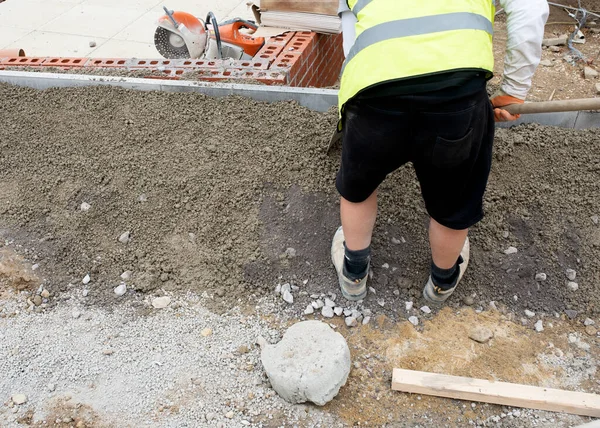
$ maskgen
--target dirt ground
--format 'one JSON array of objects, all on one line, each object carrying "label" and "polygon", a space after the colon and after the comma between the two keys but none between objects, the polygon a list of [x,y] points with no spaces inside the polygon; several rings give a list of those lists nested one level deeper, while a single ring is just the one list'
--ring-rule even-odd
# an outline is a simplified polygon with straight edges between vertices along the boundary
[{"label": "dirt ground", "polygon": [[[421,291],[430,264],[426,235],[427,217],[413,169],[408,165],[390,176],[380,189],[381,210],[373,242],[372,291],[361,307],[373,312],[370,324],[348,330],[342,317],[326,320],[347,338],[354,361],[349,380],[336,399],[323,408],[288,405],[277,397],[264,379],[254,338],[260,334],[275,343],[288,325],[307,318],[301,314],[316,294],[339,292],[329,257],[330,240],[339,222],[334,179],[341,152],[325,152],[337,114],[311,112],[291,102],[271,105],[237,97],[214,99],[195,94],[137,92],[106,88],[33,90],[0,85],[0,364],[0,426],[109,427],[148,426],[357,426],[428,427],[434,426],[569,427],[588,422],[590,418],[390,392],[391,370],[396,367],[599,393],[597,325],[600,321],[600,158],[600,131],[575,131],[532,125],[497,130],[494,163],[485,203],[486,217],[471,233],[472,259],[465,278],[447,306],[425,315]],[[580,82],[567,91],[557,90],[553,98],[591,96],[587,83],[563,61],[546,69],[532,95],[547,100],[549,82]],[[489,327],[495,337],[487,344],[477,344],[467,336],[474,325]],[[272,292],[284,281],[300,287],[291,306]],[[151,308],[150,299],[169,295],[174,303],[162,312]],[[114,296],[124,271],[132,271],[124,297]],[[21,407],[13,406],[9,395],[26,392],[30,401]],[[567,288],[567,269],[576,270],[577,291]],[[198,333],[207,325],[215,331],[208,341]],[[411,315],[421,318],[417,328],[405,321]],[[131,232],[128,244],[117,240],[125,232]],[[532,325],[543,320],[544,331],[537,333]],[[504,254],[511,245],[519,250],[514,254]],[[406,311],[405,302],[414,302],[414,308]],[[535,280],[543,272],[547,280]]]},{"label": "dirt ground", "polygon": [[[131,92],[105,88],[36,91],[1,86],[0,105],[7,125],[0,130],[1,151],[0,236],[15,238],[41,258],[39,272],[55,281],[54,287],[63,290],[89,273],[96,280],[90,294],[112,303],[112,288],[118,285],[122,271],[134,271],[133,287],[140,291],[190,289],[217,293],[216,309],[224,309],[251,294],[260,295],[272,290],[278,279],[309,278],[308,293],[331,289],[335,283],[328,255],[330,238],[338,223],[336,194],[333,184],[340,153],[324,154],[336,114],[319,114],[290,103],[270,105],[240,98],[212,99],[197,95]],[[512,130],[498,130],[496,157],[485,204],[487,217],[472,233],[472,266],[454,302],[472,294],[483,308],[491,301],[518,311],[525,308],[550,313],[571,309],[593,317],[600,312],[598,299],[600,227],[593,221],[600,212],[598,193],[600,139],[597,130],[575,132],[532,125]],[[409,165],[392,175],[382,187],[380,221],[374,238],[373,287],[391,304],[382,311],[395,318],[397,302],[419,297],[429,261],[426,237],[426,214],[412,169]],[[567,290],[565,271],[569,268],[577,270],[578,291]],[[131,231],[131,243],[123,244],[116,239],[124,232]],[[548,274],[545,283],[533,279],[540,272]],[[293,259],[283,255],[289,246],[296,250]],[[518,254],[503,254],[510,245],[519,249]],[[92,206],[88,212],[79,210],[84,201]]]}]

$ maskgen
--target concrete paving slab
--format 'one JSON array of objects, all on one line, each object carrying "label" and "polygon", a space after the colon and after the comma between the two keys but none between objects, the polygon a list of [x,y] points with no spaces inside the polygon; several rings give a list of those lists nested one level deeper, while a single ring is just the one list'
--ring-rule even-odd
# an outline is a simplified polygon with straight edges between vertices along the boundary
[{"label": "concrete paving slab", "polygon": [[159,17],[162,16],[161,11],[153,9],[143,15],[114,36],[113,39],[118,40],[147,43],[153,43],[154,32],[157,26],[156,22]]},{"label": "concrete paving slab", "polygon": [[40,29],[45,31],[83,36],[92,36],[97,37],[110,38],[117,34],[119,31],[129,25],[139,17],[140,13],[138,9],[134,9],[123,7],[118,8],[105,6],[87,5],[83,3],[72,8],[55,19],[44,25]]},{"label": "concrete paving slab", "polygon": [[[89,54],[95,57],[160,57],[153,46],[153,37],[156,26],[156,21],[164,12],[161,6],[166,5],[171,9],[188,12],[203,19],[209,11],[213,11],[219,21],[238,16],[251,19],[251,14],[247,9],[245,0],[43,0],[8,0],[0,4],[0,48],[17,47],[24,48],[27,54],[55,56],[84,56]],[[89,48],[89,40],[97,41],[97,49]],[[72,40],[65,39],[63,35],[72,35]],[[15,42],[22,40],[25,45],[22,46]],[[131,43],[118,43],[123,41]]]},{"label": "concrete paving slab", "polygon": [[91,52],[88,56],[94,58],[161,58],[155,47],[153,42],[143,43],[132,41],[127,41],[111,39]]},{"label": "concrete paving slab", "polygon": [[102,38],[38,31],[33,31],[6,47],[9,48],[22,48],[28,56],[44,56],[67,57],[87,57],[96,47],[93,48],[88,45],[93,40],[99,46],[109,39]]},{"label": "concrete paving slab", "polygon": [[26,29],[22,29],[14,27],[0,27],[0,50],[8,47],[18,40],[30,33],[33,30]]},{"label": "concrete paving slab", "polygon": [[42,1],[44,2],[32,1],[10,0],[0,4],[0,28],[9,27],[13,27],[21,29],[38,30],[42,26],[58,17],[77,5],[69,2],[59,2],[54,0]]}]

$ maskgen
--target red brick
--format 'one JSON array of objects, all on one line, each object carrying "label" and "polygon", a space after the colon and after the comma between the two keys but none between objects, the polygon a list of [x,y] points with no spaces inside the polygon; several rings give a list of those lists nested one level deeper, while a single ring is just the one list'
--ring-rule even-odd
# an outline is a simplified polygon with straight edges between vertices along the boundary
[{"label": "red brick", "polygon": [[89,60],[84,67],[105,68],[125,67],[128,61],[127,59],[121,58],[110,58],[98,59],[94,58]]},{"label": "red brick", "polygon": [[46,60],[41,64],[42,66],[59,67],[67,69],[75,67],[83,67],[89,60],[89,58],[46,58]]},{"label": "red brick", "polygon": [[39,66],[47,59],[44,57],[10,57],[8,58],[4,58],[0,64],[0,65],[11,66]]}]

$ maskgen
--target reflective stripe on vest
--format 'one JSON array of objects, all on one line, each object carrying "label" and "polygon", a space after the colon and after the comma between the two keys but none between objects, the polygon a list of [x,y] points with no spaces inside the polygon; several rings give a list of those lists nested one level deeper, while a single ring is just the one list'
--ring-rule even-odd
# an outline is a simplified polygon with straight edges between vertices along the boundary
[{"label": "reflective stripe on vest", "polygon": [[494,8],[492,0],[426,0],[418,2],[400,2],[396,0],[349,0],[348,4],[357,18],[356,30],[357,38],[347,57],[343,67],[339,98],[340,109],[351,98],[364,89],[383,82],[458,70],[484,70],[491,74],[493,69],[493,54],[492,43]]},{"label": "reflective stripe on vest", "polygon": [[369,28],[359,35],[347,57],[344,66],[348,63],[362,50],[372,45],[389,39],[406,37],[438,32],[457,30],[481,30],[493,35],[493,24],[486,18],[477,14],[465,12],[454,13],[414,18],[388,22]]}]

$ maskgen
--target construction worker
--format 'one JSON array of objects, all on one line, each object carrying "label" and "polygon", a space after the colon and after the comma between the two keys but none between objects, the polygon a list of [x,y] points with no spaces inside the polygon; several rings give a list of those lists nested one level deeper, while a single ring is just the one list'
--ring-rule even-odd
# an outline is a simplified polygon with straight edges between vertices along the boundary
[{"label": "construction worker", "polygon": [[351,301],[365,298],[371,253],[370,245],[377,212],[377,188],[387,175],[409,161],[413,163],[430,219],[429,232],[432,259],[431,270],[423,291],[424,298],[434,303],[443,303],[456,288],[467,267],[469,259],[468,229],[483,218],[482,202],[491,166],[495,121],[511,121],[519,118],[502,109],[505,105],[524,102],[541,55],[541,46],[548,9],[547,0],[499,0],[506,14],[508,37],[501,90],[489,100],[485,84],[492,74],[494,64],[492,38],[495,9],[492,0],[429,0],[413,2],[396,0],[340,0],[345,57],[339,99],[343,146],[336,186],[341,196],[341,225],[333,239],[331,253],[343,295]]}]

